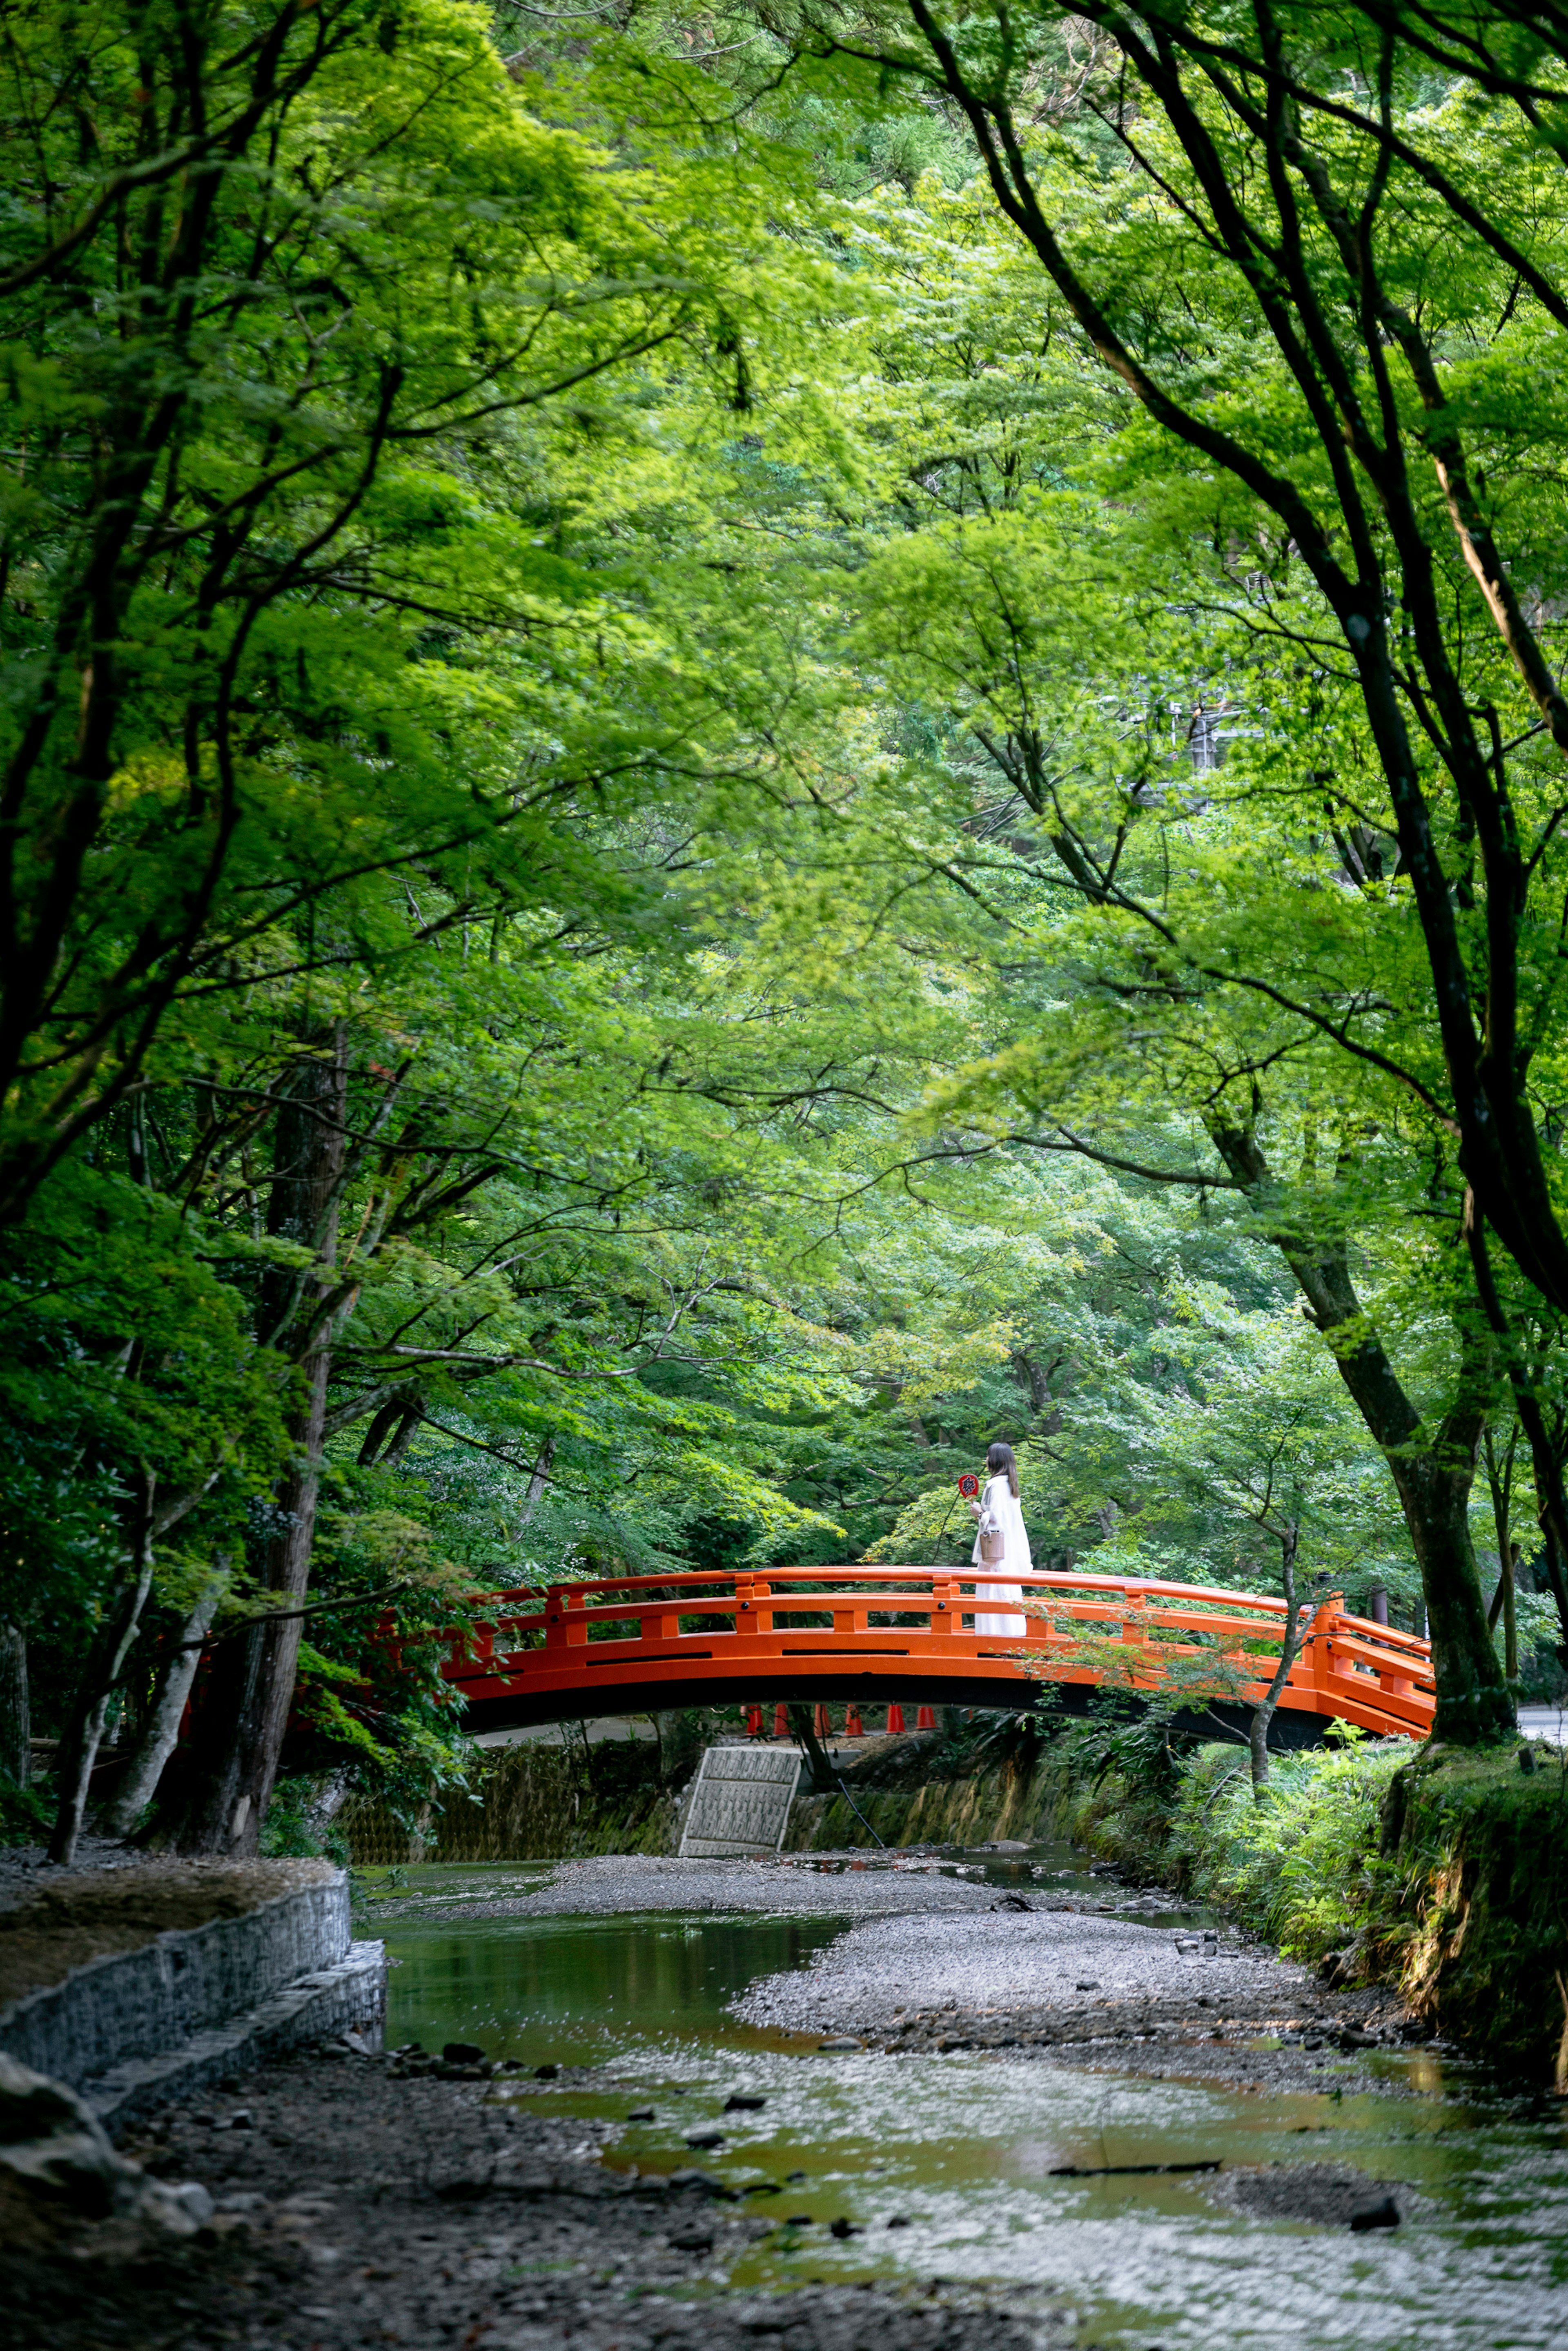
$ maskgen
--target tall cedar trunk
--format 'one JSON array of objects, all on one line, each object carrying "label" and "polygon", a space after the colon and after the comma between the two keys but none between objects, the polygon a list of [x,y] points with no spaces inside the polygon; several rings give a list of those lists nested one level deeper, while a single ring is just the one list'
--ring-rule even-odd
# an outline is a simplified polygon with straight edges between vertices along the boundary
[{"label": "tall cedar trunk", "polygon": [[129,1836],[155,1795],[165,1767],[175,1748],[198,1665],[203,1639],[209,1630],[230,1579],[226,1568],[214,1571],[178,1631],[158,1672],[152,1698],[137,1747],[103,1815],[103,1825],[109,1835]]},{"label": "tall cedar trunk", "polygon": [[126,1564],[121,1582],[91,1643],[57,1760],[57,1810],[47,1854],[51,1862],[67,1866],[73,1861],[85,1817],[89,1784],[113,1693],[138,1632],[153,1575],[155,1477],[143,1469],[137,1474],[130,1505]]},{"label": "tall cedar trunk", "polygon": [[26,1788],[30,1779],[30,1708],[26,1639],[21,1628],[8,1616],[0,1614],[0,1774],[18,1788]]},{"label": "tall cedar trunk", "polygon": [[[317,1264],[303,1279],[281,1270],[265,1285],[260,1317],[263,1335],[300,1364],[305,1395],[290,1426],[294,1463],[277,1487],[248,1548],[251,1574],[277,1606],[302,1601],[308,1588],[319,1491],[332,1333],[322,1317],[336,1259],[339,1192],[344,1165],[347,1065],[345,1029],[340,1022],[324,1041],[325,1050],[302,1060],[277,1123],[268,1233],[313,1248]],[[255,1853],[275,1780],[293,1695],[302,1625],[295,1616],[256,1625],[218,1646],[195,1721],[189,1805],[176,1840],[183,1852],[242,1856]]]},{"label": "tall cedar trunk", "polygon": [[[1488,1403],[1471,1332],[1461,1330],[1461,1367],[1454,1403],[1434,1437],[1406,1394],[1354,1290],[1343,1239],[1325,1243],[1287,1229],[1272,1236],[1297,1280],[1315,1324],[1333,1349],[1342,1379],[1389,1465],[1422,1577],[1437,1695],[1432,1739],[1466,1746],[1510,1738],[1516,1729],[1513,1704],[1493,1642],[1469,1524],[1469,1504]],[[1262,1207],[1271,1187],[1267,1163],[1251,1127],[1231,1128],[1216,1123],[1209,1130],[1229,1170]]]}]

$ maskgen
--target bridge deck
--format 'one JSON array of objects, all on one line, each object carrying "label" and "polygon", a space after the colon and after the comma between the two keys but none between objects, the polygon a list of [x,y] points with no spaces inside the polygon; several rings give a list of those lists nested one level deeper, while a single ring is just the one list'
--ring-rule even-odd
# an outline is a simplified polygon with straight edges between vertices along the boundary
[{"label": "bridge deck", "polygon": [[[1128,1691],[1256,1706],[1274,1675],[1285,1618],[1284,1602],[1263,1595],[1143,1580],[1057,1573],[1021,1579],[1019,1602],[976,1597],[975,1570],[816,1566],[747,1573],[605,1579],[495,1593],[486,1621],[448,1638],[443,1677],[466,1700],[474,1726],[532,1723],[681,1705],[848,1696],[860,1699],[918,1698],[997,1707],[1020,1705],[1040,1680],[1125,1687]],[[1337,1593],[1319,1605],[1281,1696],[1281,1708],[1351,1721],[1374,1733],[1425,1738],[1436,1712],[1429,1644],[1347,1612]],[[999,1636],[976,1631],[976,1614],[1021,1616],[1024,1626]]]}]

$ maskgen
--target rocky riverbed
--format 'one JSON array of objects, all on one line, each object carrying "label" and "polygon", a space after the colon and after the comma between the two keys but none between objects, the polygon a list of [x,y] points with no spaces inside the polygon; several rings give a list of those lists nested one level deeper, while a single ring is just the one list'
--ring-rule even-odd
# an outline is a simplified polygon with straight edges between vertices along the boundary
[{"label": "rocky riverbed", "polygon": [[[570,2062],[569,2034],[556,2062],[487,2057],[476,2047],[380,2055],[348,2038],[215,2085],[162,2114],[121,2152],[169,2189],[115,2190],[114,2209],[98,2219],[69,2194],[28,2205],[26,2227],[0,2228],[0,2288],[16,2351],[337,2351],[383,2344],[494,2351],[1065,2351],[1082,2322],[1066,2310],[1067,2273],[1013,2287],[943,2282],[943,2247],[878,2261],[878,2231],[911,2226],[860,2173],[823,2158],[811,2202],[838,2177],[838,2196],[802,2234],[774,2191],[730,2160],[728,2109],[694,2137],[677,2083],[658,2095],[686,2142],[673,2158],[646,2105],[646,2067]],[[692,1864],[641,1857],[569,1863],[515,1890],[435,1883],[371,1907],[375,1929],[396,1913],[427,1932],[510,1938],[533,1916],[546,1939],[594,1918],[642,1956],[693,1932],[723,1938],[726,1919],[841,1922],[806,1966],[733,1980],[723,1999],[807,2094],[803,2111],[833,2137],[832,2065],[873,2066],[941,2112],[944,2061],[956,2064],[972,2106],[991,2070],[1037,2064],[1225,2092],[1308,2093],[1307,2115],[1337,2114],[1322,2093],[1403,2095],[1375,2053],[1410,2036],[1407,2022],[1385,1994],[1331,1991],[1306,1971],[1112,1879],[1079,1872],[1070,1897],[988,1862],[956,1874],[951,1855]],[[1419,2198],[1341,2161],[1296,2162],[1288,2148],[1343,2158],[1337,2138],[1286,2139],[1270,2162],[1193,2160],[1186,2123],[1174,2161],[1125,2116],[1109,2158],[1099,2104],[1089,2151],[1057,2158],[1052,2180],[1170,2170],[1221,2215],[1385,2230],[1419,2210]],[[844,2282],[836,2235],[894,2286]],[[770,2076],[768,2094],[734,2102],[784,2112],[800,2097]]]},{"label": "rocky riverbed", "polygon": [[604,2170],[597,2159],[612,2127],[515,2108],[505,2079],[464,2061],[427,2069],[334,2045],[225,2085],[195,2104],[172,2109],[124,2152],[158,2178],[204,2183],[214,2210],[191,2239],[131,2220],[89,2220],[59,2208],[47,2233],[0,2250],[0,2278],[10,2351],[208,2351],[234,2342],[255,2351],[341,2351],[370,2344],[493,2351],[1065,2351],[1072,2330],[1037,2294],[965,2294],[931,2282],[907,2294],[809,2282],[789,2295],[725,2294],[732,2262],[776,2225],[695,2168],[651,2180]]},{"label": "rocky riverbed", "polygon": [[442,1914],[456,1917],[579,1916],[591,1917],[666,1910],[694,1913],[722,1911],[856,1917],[921,1909],[983,1913],[998,1899],[996,1887],[952,1874],[952,1865],[923,1855],[853,1854],[750,1860],[689,1860],[637,1855],[595,1857],[551,1864],[549,1881],[533,1892],[465,1903],[443,1900]]}]

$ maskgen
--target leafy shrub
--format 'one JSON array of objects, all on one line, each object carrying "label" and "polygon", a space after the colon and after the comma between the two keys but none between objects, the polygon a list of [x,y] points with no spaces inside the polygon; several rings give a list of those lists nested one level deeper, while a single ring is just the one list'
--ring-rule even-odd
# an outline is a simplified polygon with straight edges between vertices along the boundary
[{"label": "leafy shrub", "polygon": [[47,1842],[53,1809],[47,1792],[34,1786],[23,1789],[4,1771],[0,1770],[0,1846],[33,1845]]},{"label": "leafy shrub", "polygon": [[278,1780],[260,1834],[260,1851],[265,1857],[327,1857],[342,1867],[350,1859],[348,1844],[340,1827],[322,1811],[322,1784],[317,1776],[299,1775]]},{"label": "leafy shrub", "polygon": [[1245,1752],[1231,1745],[1206,1745],[1184,1767],[1171,1829],[1169,1856],[1197,1897],[1223,1905],[1291,1956],[1313,1961],[1350,1939],[1366,1923],[1377,1881],[1380,1817],[1389,1782],[1413,1753],[1407,1740],[1357,1740],[1278,1757],[1261,1802],[1254,1802]]}]

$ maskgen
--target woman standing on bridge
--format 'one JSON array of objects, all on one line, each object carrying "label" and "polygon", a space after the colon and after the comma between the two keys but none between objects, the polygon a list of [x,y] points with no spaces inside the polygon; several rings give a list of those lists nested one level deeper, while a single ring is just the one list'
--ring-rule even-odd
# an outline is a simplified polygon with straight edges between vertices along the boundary
[{"label": "woman standing on bridge", "polygon": [[[1003,1537],[1002,1560],[982,1562],[980,1535],[977,1531],[972,1558],[974,1565],[998,1566],[1019,1575],[1032,1573],[1032,1556],[1020,1507],[1018,1469],[1012,1447],[999,1441],[989,1446],[987,1458],[987,1481],[979,1497],[968,1507],[981,1528],[988,1522],[1000,1530]],[[981,1636],[1023,1638],[1027,1626],[1023,1614],[976,1613],[976,1633]],[[1016,1583],[977,1583],[977,1601],[1021,1601],[1021,1588]]]}]

